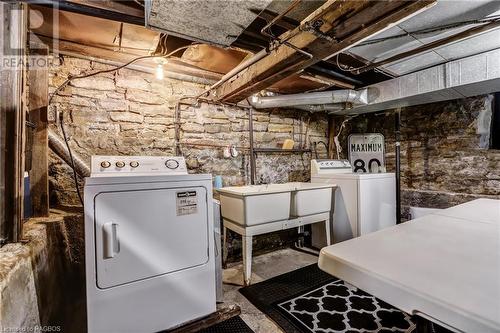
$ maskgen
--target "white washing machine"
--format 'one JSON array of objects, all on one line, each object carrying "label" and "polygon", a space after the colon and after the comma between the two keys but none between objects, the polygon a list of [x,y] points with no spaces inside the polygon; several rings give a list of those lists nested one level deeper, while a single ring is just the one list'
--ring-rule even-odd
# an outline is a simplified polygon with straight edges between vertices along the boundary
[{"label": "white washing machine", "polygon": [[89,332],[155,332],[175,327],[192,320],[208,315],[216,310],[212,191],[211,176],[198,174],[188,175],[183,157],[97,156],[92,156],[91,177],[86,179],[84,196],[85,208],[85,229],[87,320]]},{"label": "white washing machine", "polygon": [[[333,197],[333,211],[331,221],[331,239],[336,243],[382,229],[396,224],[396,198],[395,173],[353,173],[349,161],[345,160],[311,160],[311,182],[336,184],[338,186]],[[324,234],[324,229],[312,229],[312,245],[317,248],[326,246],[326,238]]]}]

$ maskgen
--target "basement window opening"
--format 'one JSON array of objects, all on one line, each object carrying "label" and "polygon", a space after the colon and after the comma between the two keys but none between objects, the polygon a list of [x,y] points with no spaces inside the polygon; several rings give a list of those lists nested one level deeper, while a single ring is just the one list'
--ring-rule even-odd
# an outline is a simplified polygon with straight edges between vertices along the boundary
[{"label": "basement window opening", "polygon": [[491,129],[490,144],[489,148],[491,149],[500,150],[500,91],[494,94],[492,109]]}]

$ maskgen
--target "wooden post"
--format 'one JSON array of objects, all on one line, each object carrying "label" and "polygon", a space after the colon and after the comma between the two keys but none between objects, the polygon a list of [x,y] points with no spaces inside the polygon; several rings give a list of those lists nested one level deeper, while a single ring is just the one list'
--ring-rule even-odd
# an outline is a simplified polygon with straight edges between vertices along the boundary
[{"label": "wooden post", "polygon": [[334,149],[335,145],[334,141],[335,133],[335,120],[334,116],[329,115],[331,116],[328,116],[328,157],[329,159],[333,159],[335,158],[334,153]]},{"label": "wooden post", "polygon": [[2,206],[0,225],[0,242],[12,241],[17,242],[22,238],[22,234],[24,179],[24,157],[23,150],[25,139],[25,93],[24,89],[25,79],[25,48],[27,29],[27,20],[26,5],[19,3],[2,3],[0,5],[0,16],[3,21],[3,33],[0,39],[0,51],[2,55],[0,90],[1,94],[0,103],[0,110],[2,125],[2,149],[0,158],[1,164],[1,193],[0,198]]},{"label": "wooden post", "polygon": [[[48,70],[46,66],[39,68],[30,68],[28,74],[28,80],[29,98],[28,102],[29,110],[29,119],[35,126],[33,137],[31,153],[31,169],[30,171],[31,199],[34,217],[41,217],[49,215],[48,175],[48,137],[47,118],[48,96]],[[47,50],[40,49],[40,52],[31,53],[32,56],[43,57],[47,60]]]}]

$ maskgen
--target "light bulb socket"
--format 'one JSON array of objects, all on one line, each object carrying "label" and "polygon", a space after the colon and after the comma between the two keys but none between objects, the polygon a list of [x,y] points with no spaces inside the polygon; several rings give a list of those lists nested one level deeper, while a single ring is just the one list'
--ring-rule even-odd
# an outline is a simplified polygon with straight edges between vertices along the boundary
[{"label": "light bulb socket", "polygon": [[164,78],[164,72],[163,65],[160,63],[159,62],[156,68],[155,75],[158,80],[163,80]]}]

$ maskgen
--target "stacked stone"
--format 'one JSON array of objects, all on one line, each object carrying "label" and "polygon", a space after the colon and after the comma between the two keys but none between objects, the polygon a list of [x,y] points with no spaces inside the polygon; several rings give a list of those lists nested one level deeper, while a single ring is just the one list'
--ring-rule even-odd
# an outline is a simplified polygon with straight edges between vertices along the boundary
[{"label": "stacked stone", "polygon": [[[89,162],[91,155],[121,154],[126,155],[169,155],[175,153],[175,106],[182,97],[198,95],[206,86],[170,79],[156,80],[153,75],[123,68],[117,72],[72,81],[53,101],[53,107],[63,113],[72,149]],[[240,185],[248,182],[249,166],[247,147],[249,143],[247,110],[239,108],[202,103],[196,107],[182,105],[180,115],[180,140],[182,153],[186,157],[189,169],[194,173],[210,173],[223,176],[224,185]],[[278,147],[287,138],[295,139],[297,149],[302,126],[302,133],[307,132],[307,143],[326,139],[327,120],[324,115],[311,116],[299,111],[287,110],[255,111],[254,118],[255,144],[260,147]],[[259,155],[257,178],[268,182],[309,181],[309,154],[303,155]],[[50,88],[51,92],[69,76],[111,67],[95,62],[69,57],[65,57],[54,63],[50,71]],[[51,172],[54,203],[66,205],[76,204],[77,201],[67,167],[56,156],[51,157]],[[240,156],[233,159],[224,159],[222,153],[223,147],[229,145],[242,147]],[[325,149],[320,144],[319,149]],[[324,150],[319,152],[324,155]]]},{"label": "stacked stone", "polygon": [[[492,115],[490,95],[470,98],[403,108],[401,112],[401,168],[402,202],[405,207],[414,206],[440,208],[445,208],[481,197],[500,198],[500,150],[489,149],[489,125]],[[394,171],[394,110],[383,113],[362,115],[351,120],[342,139],[346,151],[347,147],[346,140],[349,133],[362,133],[379,132],[385,135],[386,161],[388,171]]]},{"label": "stacked stone", "polygon": [[[89,162],[92,155],[169,155],[175,154],[175,106],[182,97],[195,96],[208,87],[171,79],[157,80],[153,75],[133,70],[122,69],[115,73],[109,73],[73,81],[53,99],[53,107],[63,113],[71,148]],[[182,105],[180,115],[180,147],[191,173],[209,173],[222,176],[225,186],[249,183],[249,156],[247,150],[249,143],[247,110],[238,108],[202,103],[196,107]],[[311,115],[295,110],[267,110],[254,112],[254,138],[256,147],[280,147],[284,140],[290,138],[295,140],[297,149],[301,131],[303,141],[308,144],[321,140],[327,142],[327,119],[325,115]],[[259,154],[257,161],[257,179],[265,182],[310,181],[310,154]],[[51,205],[77,205],[78,201],[69,167],[52,153],[50,159]],[[97,62],[64,56],[52,64],[49,80],[51,94],[70,75],[77,75],[111,67]],[[285,232],[259,237],[255,249],[258,254],[261,249],[269,250],[295,242],[296,232]],[[241,146],[239,157],[228,159],[223,157],[223,147],[229,145]],[[240,254],[240,243],[237,239],[231,246],[233,259]],[[323,145],[318,145],[320,156],[326,157]],[[59,128],[53,127],[59,133]]]}]

